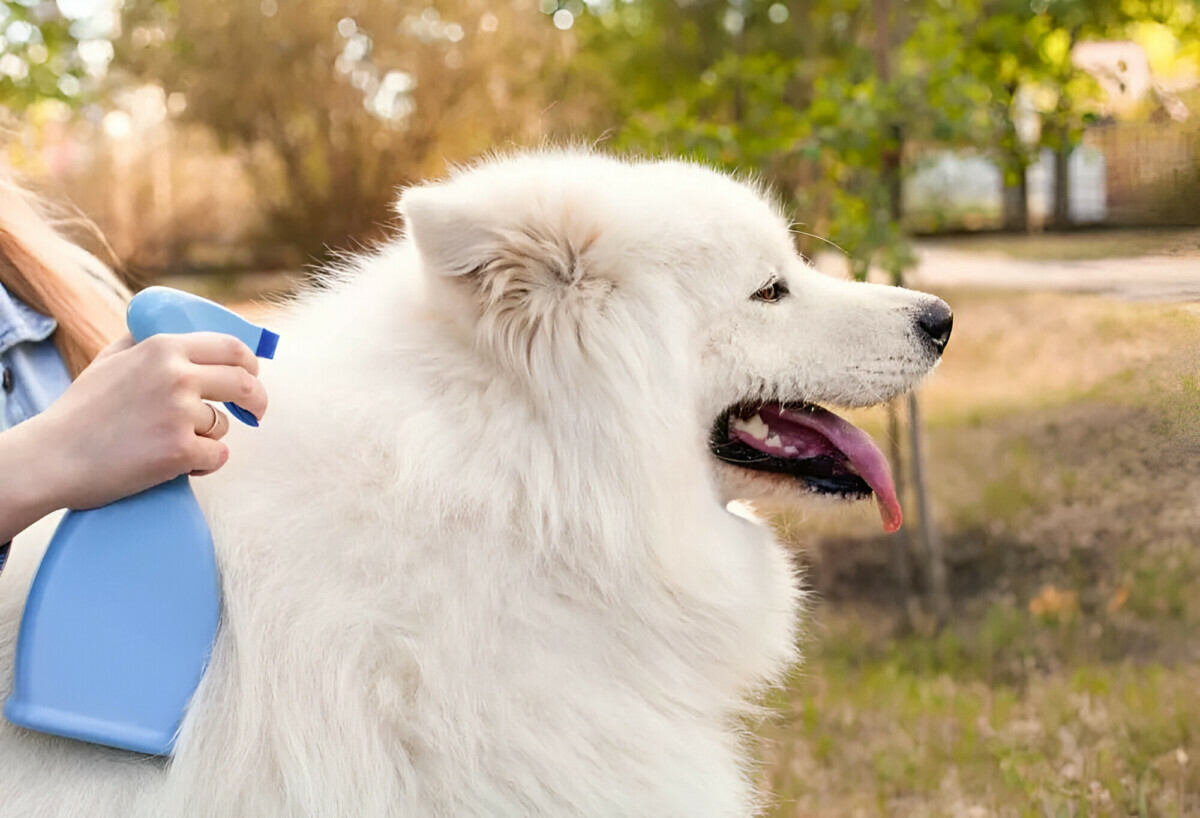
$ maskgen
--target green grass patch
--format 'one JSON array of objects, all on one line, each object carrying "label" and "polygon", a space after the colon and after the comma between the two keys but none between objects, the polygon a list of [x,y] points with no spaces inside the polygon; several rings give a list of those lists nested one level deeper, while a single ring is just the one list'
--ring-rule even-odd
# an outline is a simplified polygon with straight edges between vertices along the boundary
[{"label": "green grass patch", "polygon": [[[1028,660],[1030,634],[1044,627],[1015,609],[992,609],[974,625],[931,640],[911,638],[876,644],[862,642],[862,628],[834,626],[810,651],[807,668],[774,703],[779,716],[765,731],[769,744],[766,777],[778,801],[770,815],[945,815],[1185,815],[1200,806],[1200,747],[1196,746],[1200,712],[1200,667],[1088,663],[1047,672]],[[997,665],[1025,668],[1020,674],[996,677]]]}]

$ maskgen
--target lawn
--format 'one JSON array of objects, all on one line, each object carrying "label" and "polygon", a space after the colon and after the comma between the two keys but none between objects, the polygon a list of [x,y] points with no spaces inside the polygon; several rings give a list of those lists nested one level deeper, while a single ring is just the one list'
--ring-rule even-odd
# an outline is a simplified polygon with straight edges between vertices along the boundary
[{"label": "lawn", "polygon": [[[764,726],[766,773],[778,816],[1200,816],[1200,465],[1200,305],[1134,305],[1094,297],[1031,293],[942,292],[957,312],[955,336],[942,367],[922,392],[936,521],[947,548],[953,615],[940,632],[895,586],[895,555],[905,541],[881,535],[870,507],[779,511],[777,521],[807,569],[816,600],[804,646],[808,661],[772,700],[775,716]],[[856,413],[854,419],[882,438],[885,417],[878,411]]]}]

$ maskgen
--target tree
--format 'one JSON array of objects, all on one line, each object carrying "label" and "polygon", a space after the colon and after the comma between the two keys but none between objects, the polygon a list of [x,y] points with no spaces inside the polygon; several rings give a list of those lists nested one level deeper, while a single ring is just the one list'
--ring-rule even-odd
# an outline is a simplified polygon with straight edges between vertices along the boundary
[{"label": "tree", "polygon": [[[957,144],[979,145],[993,155],[1001,171],[1002,185],[1002,222],[1005,229],[1024,232],[1029,226],[1027,173],[1034,158],[1034,146],[1024,138],[1019,126],[1019,94],[1030,73],[1040,73],[1040,52],[1037,44],[1044,33],[1029,3],[1022,0],[966,0],[934,19],[958,29],[957,44],[947,33],[937,32],[943,43],[950,44],[954,57],[941,74],[951,85],[945,96],[974,98],[985,116],[962,119],[948,141]],[[915,43],[916,48],[928,47],[922,43]]]},{"label": "tree", "polygon": [[[938,27],[949,25],[959,33],[954,61],[938,74],[953,84],[950,97],[963,94],[978,97],[982,91],[990,117],[959,119],[962,126],[951,142],[988,146],[1000,165],[1003,178],[1003,222],[1006,229],[1022,231],[1028,230],[1028,168],[1041,148],[1050,148],[1054,159],[1052,225],[1066,227],[1069,221],[1069,158],[1088,123],[1094,119],[1099,95],[1095,81],[1072,61],[1074,46],[1084,39],[1127,38],[1133,25],[1157,20],[1182,33],[1196,17],[1189,3],[1176,0],[960,0],[942,14],[933,16],[927,30],[933,33],[913,45],[928,53],[954,40]],[[1032,133],[1021,134],[1021,118],[1034,127]],[[1043,101],[1022,111],[1022,100]]]},{"label": "tree", "polygon": [[[725,168],[758,170],[807,218],[806,231],[823,235],[846,250],[857,276],[862,277],[873,260],[895,273],[910,259],[892,207],[898,203],[895,184],[884,183],[878,170],[903,151],[899,133],[922,133],[917,96],[903,81],[881,79],[876,70],[873,6],[867,2],[715,2],[677,3],[673,0],[640,0],[597,6],[572,29],[576,57],[569,63],[571,92],[604,100],[592,125],[597,130],[616,128],[614,140],[619,147],[689,155]],[[802,236],[802,250],[815,250],[814,240]]]},{"label": "tree", "polygon": [[1079,143],[1086,125],[1095,119],[1099,90],[1093,78],[1075,64],[1073,54],[1076,45],[1086,39],[1125,39],[1134,27],[1147,23],[1158,23],[1184,36],[1195,28],[1197,17],[1195,4],[1175,0],[1039,0],[1040,16],[1046,20],[1046,33],[1040,44],[1041,70],[1035,79],[1051,102],[1040,111],[1043,121],[1040,145],[1051,149],[1054,160],[1054,190],[1051,223],[1060,230],[1069,227],[1070,156]]},{"label": "tree", "polygon": [[271,211],[271,238],[318,257],[354,238],[370,237],[389,217],[394,188],[442,171],[445,161],[467,158],[494,145],[536,133],[542,102],[540,80],[553,62],[550,24],[519,3],[493,5],[486,11],[467,1],[433,6],[411,0],[277,2],[273,0],[183,0],[168,4],[146,0],[128,0],[117,56],[122,69],[139,80],[156,82],[186,102],[185,119],[208,127],[244,156]]}]

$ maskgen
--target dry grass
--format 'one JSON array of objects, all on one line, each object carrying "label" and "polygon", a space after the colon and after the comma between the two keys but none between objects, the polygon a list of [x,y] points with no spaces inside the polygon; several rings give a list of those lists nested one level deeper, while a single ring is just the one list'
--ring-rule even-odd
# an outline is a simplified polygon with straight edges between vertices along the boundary
[{"label": "dry grass", "polygon": [[[766,728],[768,780],[778,797],[777,816],[1200,816],[1200,604],[1193,593],[1200,584],[1200,310],[1194,305],[1131,305],[1093,297],[1024,293],[946,292],[957,313],[955,336],[943,366],[922,392],[936,517],[948,550],[955,610],[949,627],[938,634],[922,619],[905,620],[902,595],[895,593],[891,556],[900,543],[880,535],[873,510],[840,508],[781,514],[780,523],[802,553],[819,596],[806,666],[775,702],[781,718]],[[876,411],[855,416],[874,433],[884,430],[883,414]]]}]

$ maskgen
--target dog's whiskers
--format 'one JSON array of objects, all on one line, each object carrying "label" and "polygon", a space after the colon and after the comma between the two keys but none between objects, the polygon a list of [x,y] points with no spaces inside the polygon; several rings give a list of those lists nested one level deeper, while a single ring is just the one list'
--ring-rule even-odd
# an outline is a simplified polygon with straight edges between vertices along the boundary
[{"label": "dog's whiskers", "polygon": [[840,252],[849,259],[850,254],[841,246],[829,239],[819,235],[797,229],[796,222],[788,226],[793,233],[813,238],[826,243]]}]

